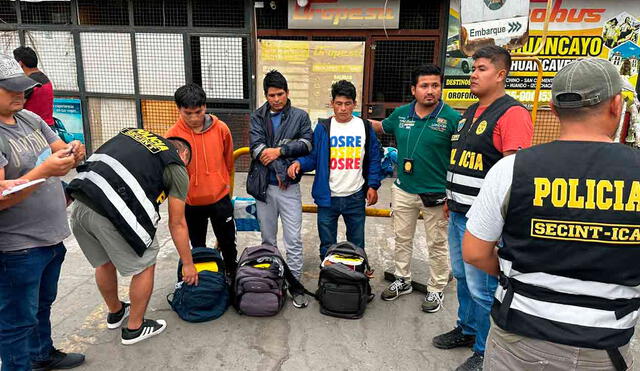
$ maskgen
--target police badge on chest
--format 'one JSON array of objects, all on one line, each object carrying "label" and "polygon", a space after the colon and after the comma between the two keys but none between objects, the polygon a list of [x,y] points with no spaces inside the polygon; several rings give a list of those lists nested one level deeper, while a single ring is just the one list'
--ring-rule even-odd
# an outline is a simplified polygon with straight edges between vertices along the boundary
[{"label": "police badge on chest", "polygon": [[405,158],[403,161],[403,170],[404,174],[410,175],[413,174],[413,164],[414,160],[413,159]]}]

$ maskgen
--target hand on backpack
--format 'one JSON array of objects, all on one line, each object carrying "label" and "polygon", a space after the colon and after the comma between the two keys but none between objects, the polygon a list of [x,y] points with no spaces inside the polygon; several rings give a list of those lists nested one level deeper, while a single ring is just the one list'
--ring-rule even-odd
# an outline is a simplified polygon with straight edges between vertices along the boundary
[{"label": "hand on backpack", "polygon": [[183,273],[183,282],[187,283],[189,285],[198,285],[198,273],[193,263],[189,264],[184,264],[182,269]]}]

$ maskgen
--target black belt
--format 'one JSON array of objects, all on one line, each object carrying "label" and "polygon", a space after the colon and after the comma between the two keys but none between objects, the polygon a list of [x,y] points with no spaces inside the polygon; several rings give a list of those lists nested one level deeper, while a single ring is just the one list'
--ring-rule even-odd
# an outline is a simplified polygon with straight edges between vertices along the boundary
[{"label": "black belt", "polygon": [[501,271],[498,279],[500,286],[502,286],[505,293],[501,301],[500,307],[498,313],[498,321],[506,326],[507,322],[508,313],[514,296],[514,291],[510,279],[506,276]]},{"label": "black belt", "polygon": [[616,371],[624,371],[628,369],[628,367],[624,358],[617,347],[612,349],[607,349],[606,351],[610,358],[614,366]]}]

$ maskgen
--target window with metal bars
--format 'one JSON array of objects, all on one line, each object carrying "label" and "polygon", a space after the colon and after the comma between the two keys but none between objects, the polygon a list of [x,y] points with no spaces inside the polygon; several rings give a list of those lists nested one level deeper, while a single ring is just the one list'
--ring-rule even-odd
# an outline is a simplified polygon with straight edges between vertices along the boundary
[{"label": "window with metal bars", "polygon": [[248,61],[248,46],[246,38],[235,37],[191,36],[192,68],[193,82],[203,87],[209,99],[215,98],[222,99],[249,99],[249,83],[245,77],[249,68]]},{"label": "window with metal bars", "polygon": [[15,5],[15,1],[7,0],[0,0],[0,22],[5,23],[17,23],[17,17]]},{"label": "window with metal bars", "polygon": [[241,28],[245,27],[244,8],[244,1],[216,0],[192,0],[193,10],[193,23],[194,27]]},{"label": "window with metal bars", "polygon": [[146,95],[172,96],[177,88],[185,84],[185,70],[183,42],[183,37],[181,34],[161,33],[136,33],[135,37],[136,43],[136,48],[139,85],[139,93]]},{"label": "window with metal bars", "polygon": [[432,29],[436,30],[440,28],[441,7],[444,5],[442,0],[433,1],[435,0],[426,1],[424,0],[401,0],[400,5],[399,29]]},{"label": "window with metal bars", "polygon": [[187,26],[187,0],[133,0],[134,25],[139,26],[155,26],[182,27]]},{"label": "window with metal bars", "polygon": [[133,66],[131,42],[131,35],[127,33],[85,32],[80,32],[80,38],[84,70],[85,87],[87,91],[93,93],[134,94]]},{"label": "window with metal bars", "polygon": [[410,88],[411,82],[411,71],[416,67],[422,64],[429,63],[434,63],[435,51],[435,41],[431,40],[380,40],[375,42],[375,48],[374,57],[372,101],[377,102],[408,102],[413,99]]},{"label": "window with metal bars", "polygon": [[70,1],[57,1],[35,2],[27,2],[21,1],[20,5],[22,20],[23,23],[36,24],[71,24],[71,14]]},{"label": "window with metal bars", "polygon": [[129,25],[128,0],[78,0],[79,23],[85,25]]},{"label": "window with metal bars", "polygon": [[[235,113],[214,110],[213,113],[229,127],[233,140],[234,149],[236,149],[249,146],[249,122],[250,120],[249,113]],[[250,163],[250,156],[242,156],[239,160],[235,162],[235,171],[247,171]]]},{"label": "window with metal bars", "polygon": [[[288,29],[288,7],[287,0],[275,0],[273,1],[264,1],[264,7],[255,9],[256,16],[257,29]],[[271,7],[272,2],[275,6],[275,10]]]}]

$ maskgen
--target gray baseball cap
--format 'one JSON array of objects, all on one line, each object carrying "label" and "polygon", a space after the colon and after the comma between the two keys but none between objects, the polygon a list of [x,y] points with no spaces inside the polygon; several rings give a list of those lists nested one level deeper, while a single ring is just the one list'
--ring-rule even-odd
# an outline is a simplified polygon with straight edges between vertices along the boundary
[{"label": "gray baseball cap", "polygon": [[554,106],[561,108],[576,108],[590,106],[597,104],[610,98],[621,92],[622,88],[622,81],[618,69],[611,63],[605,59],[595,58],[579,59],[567,65],[560,70],[553,79],[552,88],[552,102]]},{"label": "gray baseball cap", "polygon": [[0,54],[0,87],[10,91],[19,92],[23,92],[40,84],[34,80],[26,76],[17,61],[12,57],[6,55]]}]

